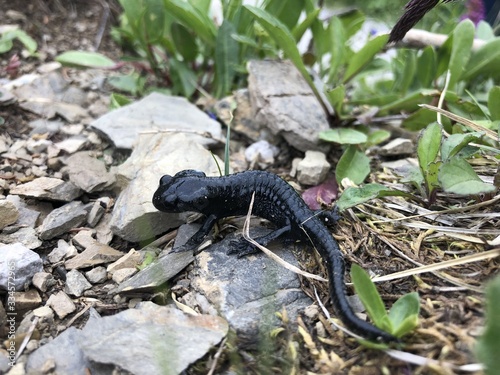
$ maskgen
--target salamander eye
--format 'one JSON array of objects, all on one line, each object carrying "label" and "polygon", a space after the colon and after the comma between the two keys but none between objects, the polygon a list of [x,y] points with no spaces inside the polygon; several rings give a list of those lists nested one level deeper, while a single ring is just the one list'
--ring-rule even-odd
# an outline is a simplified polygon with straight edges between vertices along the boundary
[{"label": "salamander eye", "polygon": [[165,175],[160,178],[160,182],[159,182],[161,186],[164,185],[165,185],[169,184],[172,180],[172,176],[168,175]]}]

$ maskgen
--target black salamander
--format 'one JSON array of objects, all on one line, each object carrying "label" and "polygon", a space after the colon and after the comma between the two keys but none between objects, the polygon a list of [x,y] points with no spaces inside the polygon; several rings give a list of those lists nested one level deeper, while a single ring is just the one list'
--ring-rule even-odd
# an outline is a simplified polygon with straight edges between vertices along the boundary
[{"label": "black salamander", "polygon": [[[337,243],[323,223],[324,216],[318,215],[308,208],[297,192],[285,181],[272,173],[261,171],[248,171],[221,177],[208,177],[202,172],[191,170],[184,170],[173,176],[165,175],[160,180],[160,185],[153,197],[153,204],[158,210],[171,213],[193,211],[204,214],[207,218],[202,226],[179,251],[193,249],[200,245],[219,219],[230,216],[247,215],[252,194],[255,192],[254,204],[252,214],[267,219],[277,227],[275,231],[254,240],[265,246],[271,241],[281,237],[291,240],[310,241],[320,254],[326,263],[330,282],[330,294],[333,305],[342,322],[355,333],[373,341],[391,342],[398,340],[388,333],[357,317],[351,308],[346,297],[344,277],[345,269],[344,260]],[[251,244],[242,238],[235,251],[241,256],[257,251]]]}]

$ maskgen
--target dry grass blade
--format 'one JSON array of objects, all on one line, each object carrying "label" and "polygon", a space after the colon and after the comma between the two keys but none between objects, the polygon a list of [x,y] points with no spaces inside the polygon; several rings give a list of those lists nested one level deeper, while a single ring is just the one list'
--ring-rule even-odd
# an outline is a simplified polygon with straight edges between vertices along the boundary
[{"label": "dry grass blade", "polygon": [[250,218],[252,213],[255,194],[253,192],[249,208],[244,225],[243,230],[243,237],[252,244],[261,250],[269,257],[282,266],[287,269],[293,272],[301,275],[305,277],[325,282],[328,282],[328,280],[322,277],[303,271],[296,267],[288,263],[275,254],[271,251],[265,247],[261,245],[256,241],[250,237],[249,231],[250,225]]},{"label": "dry grass blade", "polygon": [[492,250],[459,258],[441,262],[429,265],[425,265],[415,268],[390,274],[378,277],[372,279],[373,282],[380,282],[387,281],[423,273],[428,272],[434,272],[443,269],[468,263],[475,262],[483,260],[490,259],[500,256],[500,248]]},{"label": "dry grass blade", "polygon": [[481,371],[483,368],[481,364],[469,364],[461,366],[457,366],[450,363],[431,359],[413,354],[411,353],[390,349],[385,351],[388,355],[392,357],[408,363],[414,364],[420,366],[436,366],[439,368],[443,368],[450,369],[455,371],[474,372]]},{"label": "dry grass blade", "polygon": [[484,127],[472,121],[465,118],[452,113],[443,109],[433,106],[425,104],[420,104],[419,106],[444,115],[449,118],[474,130],[478,132],[483,132],[489,137],[495,141],[498,141],[498,137],[496,133],[491,130]]}]

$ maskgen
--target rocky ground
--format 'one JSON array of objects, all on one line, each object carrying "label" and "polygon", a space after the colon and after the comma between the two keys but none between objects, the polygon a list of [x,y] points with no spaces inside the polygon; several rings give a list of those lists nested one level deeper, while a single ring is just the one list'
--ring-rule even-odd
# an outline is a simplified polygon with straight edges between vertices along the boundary
[{"label": "rocky ground", "polygon": [[[125,107],[109,112],[109,88],[105,81],[111,73],[97,70],[75,71],[52,62],[56,54],[71,49],[97,49],[115,59],[121,54],[106,34],[116,12],[114,2],[22,2],[0,6],[0,19],[20,26],[40,43],[39,58],[24,57],[18,45],[1,65],[0,115],[5,121],[0,130],[0,281],[0,337],[5,338],[0,354],[0,372],[59,374],[91,373],[176,374],[186,370],[190,373],[289,372],[291,368],[322,373],[380,373],[384,367],[393,371],[409,371],[410,365],[366,349],[329,326],[315,301],[313,285],[319,290],[321,301],[328,303],[326,284],[305,280],[262,255],[240,258],[227,255],[228,247],[242,226],[242,218],[221,223],[212,242],[201,253],[170,253],[171,246],[180,246],[198,228],[196,223],[181,226],[189,216],[158,213],[150,201],[161,176],[185,169],[199,169],[210,175],[219,175],[217,163],[222,167],[225,128],[212,117],[227,118],[227,111],[236,103],[231,156],[232,171],[270,167],[299,189],[323,182],[337,154],[325,144],[317,144],[317,133],[329,126],[307,85],[289,63],[251,62],[248,88],[210,107],[210,114],[185,100],[154,93]],[[418,335],[410,339],[410,350],[423,356],[459,365],[473,362],[472,345],[479,332],[483,308],[478,284],[499,268],[495,260],[472,265],[458,275],[469,284],[453,287],[438,278],[407,278],[379,285],[385,301],[390,303],[403,294],[419,289],[422,297],[423,321]],[[396,225],[379,232],[352,215],[335,230],[348,259],[377,274],[387,274],[411,267],[397,251],[401,248],[406,256],[423,262],[418,252],[425,247],[432,259],[456,256],[455,247],[448,254],[438,249],[448,244],[424,231],[400,239]],[[292,252],[278,244],[272,249],[288,262],[325,275],[306,245]],[[407,138],[378,151],[387,162],[406,158],[413,142]],[[482,224],[483,235],[499,235],[493,224]],[[257,218],[251,222],[254,235],[266,230]],[[453,225],[455,218],[442,217],[440,225]],[[16,51],[21,65],[9,70]],[[395,200],[391,204],[403,207],[403,202]],[[13,347],[19,356],[12,359]]]}]

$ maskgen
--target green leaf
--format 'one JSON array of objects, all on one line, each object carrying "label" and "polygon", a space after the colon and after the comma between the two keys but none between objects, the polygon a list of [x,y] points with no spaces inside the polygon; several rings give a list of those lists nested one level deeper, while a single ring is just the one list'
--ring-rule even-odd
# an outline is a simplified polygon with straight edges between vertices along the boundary
[{"label": "green leaf", "polygon": [[495,121],[500,120],[500,86],[495,86],[490,89],[488,96],[488,108],[490,113],[490,117],[492,121]]},{"label": "green leaf", "polygon": [[430,46],[423,49],[420,55],[417,60],[417,64],[416,75],[421,87],[431,87],[433,81],[436,77],[436,69],[437,71],[436,62],[436,54],[434,48]]},{"label": "green leaf", "polygon": [[440,93],[436,90],[424,90],[426,89],[415,92],[412,92],[403,97],[393,101],[380,107],[378,114],[383,115],[390,113],[412,112],[418,110],[420,104],[426,104],[431,102],[433,98],[437,97]]},{"label": "green leaf", "polygon": [[296,0],[292,1],[268,1],[264,11],[266,12],[281,22],[287,29],[292,30],[296,24],[304,7],[305,0]]},{"label": "green leaf", "polygon": [[171,33],[172,39],[174,43],[175,48],[180,54],[183,58],[184,61],[194,61],[198,54],[198,49],[194,35],[184,26],[182,24],[175,22],[171,23]]},{"label": "green leaf", "polygon": [[485,375],[496,375],[500,366],[500,339],[499,341],[500,333],[500,277],[498,276],[489,282],[486,288],[486,310],[485,314],[486,318],[486,325],[483,334],[479,339],[476,346],[475,351],[478,358],[485,366]]},{"label": "green leaf", "polygon": [[356,149],[356,147],[351,145],[347,149],[341,157],[337,165],[335,173],[337,182],[340,184],[343,179],[347,177],[356,184],[359,184],[363,182],[370,172],[370,159],[362,152]]},{"label": "green leaf", "polygon": [[451,135],[442,142],[441,151],[441,157],[443,161],[445,161],[455,156],[465,147],[471,142],[479,141],[484,134],[485,133],[478,132],[474,132],[475,133],[453,134]]},{"label": "green leaf", "polygon": [[402,121],[402,127],[409,130],[414,131],[418,131],[424,128],[430,123],[436,120],[436,113],[423,108],[421,108],[414,112]]},{"label": "green leaf", "polygon": [[135,96],[142,93],[145,83],[145,78],[140,76],[138,73],[133,72],[133,73],[126,75],[119,75],[113,76],[108,79],[108,83],[116,89],[125,92],[129,93]]},{"label": "green leaf", "polygon": [[394,303],[389,312],[389,316],[393,329],[392,333],[397,337],[400,337],[413,330],[418,324],[418,317],[420,309],[420,304],[419,297],[417,292],[415,292],[406,294],[400,298]]},{"label": "green leaf", "polygon": [[382,185],[372,183],[374,184],[367,184],[361,187],[350,187],[345,190],[337,202],[337,206],[341,212],[346,209],[371,200],[377,198],[388,196],[394,196],[413,197],[409,194],[401,191],[395,190],[390,189]]},{"label": "green leaf", "polygon": [[477,24],[476,29],[476,37],[484,41],[489,41],[494,39],[495,35],[494,31],[490,25],[486,22],[482,20]]},{"label": "green leaf", "polygon": [[354,286],[355,290],[364,306],[366,309],[367,313],[377,327],[388,332],[392,332],[392,327],[383,302],[374,284],[366,272],[356,264],[352,264],[351,269],[351,279]]},{"label": "green leaf", "polygon": [[330,129],[319,133],[319,138],[322,140],[342,144],[350,144],[348,145],[365,143],[368,138],[365,134],[359,131],[349,128],[337,128],[335,129]]},{"label": "green leaf", "polygon": [[339,68],[345,63],[346,57],[346,37],[344,28],[342,22],[339,18],[334,16],[330,20],[330,22],[327,30],[330,36],[331,41],[330,46],[330,59],[328,75],[328,83],[337,83],[338,78]]},{"label": "green leaf", "polygon": [[331,105],[334,109],[337,116],[341,116],[342,108],[344,102],[345,96],[345,86],[343,85],[339,85],[333,89],[326,92],[328,98]]},{"label": "green leaf", "polygon": [[189,98],[195,91],[196,89],[197,78],[194,72],[187,66],[182,62],[171,58],[170,62],[171,74],[174,85],[173,91],[180,93],[184,96]]},{"label": "green leaf", "polygon": [[320,100],[321,96],[317,89],[304,64],[301,57],[292,34],[286,26],[273,16],[261,9],[250,5],[243,6],[251,12],[271,37],[275,40],[278,45],[285,53],[289,59],[290,59],[314,92],[315,96]]},{"label": "green leaf", "polygon": [[233,39],[231,35],[236,31],[233,25],[228,21],[224,20],[218,31],[215,50],[215,81],[216,83],[215,96],[219,98],[230,92],[236,72],[235,68],[238,63],[238,56],[239,50],[238,42]]},{"label": "green leaf", "polygon": [[5,36],[6,39],[11,39],[17,38],[23,45],[29,53],[31,55],[32,55],[36,52],[37,46],[37,42],[30,36],[24,31],[20,29],[17,29],[10,31],[2,35],[2,40]]},{"label": "green leaf", "polygon": [[133,101],[123,95],[116,93],[112,93],[110,97],[110,104],[109,106],[111,110],[119,108],[129,104]]},{"label": "green leaf", "polygon": [[490,75],[497,78],[499,74],[498,66],[500,66],[500,38],[495,38],[495,39],[487,43],[473,53],[469,60],[461,79],[465,81],[470,81],[478,75]]},{"label": "green leaf", "polygon": [[494,192],[496,189],[494,185],[486,183],[481,180],[467,161],[461,158],[455,157],[443,163],[439,170],[438,179],[444,191],[461,195],[475,195]]},{"label": "green leaf", "polygon": [[397,57],[392,61],[393,67],[393,71],[395,76],[394,85],[394,90],[402,94],[406,94],[414,80],[417,68],[417,60],[415,51],[407,49],[403,49],[398,51]]},{"label": "green leaf", "polygon": [[379,144],[388,140],[391,136],[391,132],[384,130],[377,130],[368,134],[367,146],[370,146]]},{"label": "green leaf", "polygon": [[430,164],[436,161],[439,151],[441,145],[442,131],[441,125],[436,122],[431,124],[430,124],[420,133],[417,148],[417,156],[419,161],[419,165],[425,177],[427,171]]},{"label": "green leaf", "polygon": [[380,35],[371,40],[363,47],[350,59],[344,75],[343,82],[344,83],[348,82],[351,79],[362,69],[370,62],[372,61],[376,54],[380,52],[385,46],[388,40],[389,35]]},{"label": "green leaf", "polygon": [[453,89],[455,85],[459,80],[470,57],[475,30],[474,24],[468,18],[458,24],[453,33],[453,41],[449,63],[448,67],[450,74],[449,88]]},{"label": "green leaf", "polygon": [[61,54],[54,59],[59,62],[63,65],[68,66],[83,68],[110,68],[116,65],[114,61],[103,55],[99,53],[94,52],[76,51],[68,51]]},{"label": "green leaf", "polygon": [[292,34],[296,42],[300,41],[306,30],[309,29],[313,22],[316,21],[321,9],[318,8],[313,11],[307,14],[306,18],[292,29]]},{"label": "green leaf", "polygon": [[4,38],[0,38],[0,54],[10,51],[12,49],[13,45],[12,39]]},{"label": "green leaf", "polygon": [[164,0],[164,6],[167,12],[173,15],[177,21],[183,24],[194,32],[206,43],[211,47],[215,47],[216,33],[216,29],[214,23],[206,13],[203,13],[184,0]]}]

